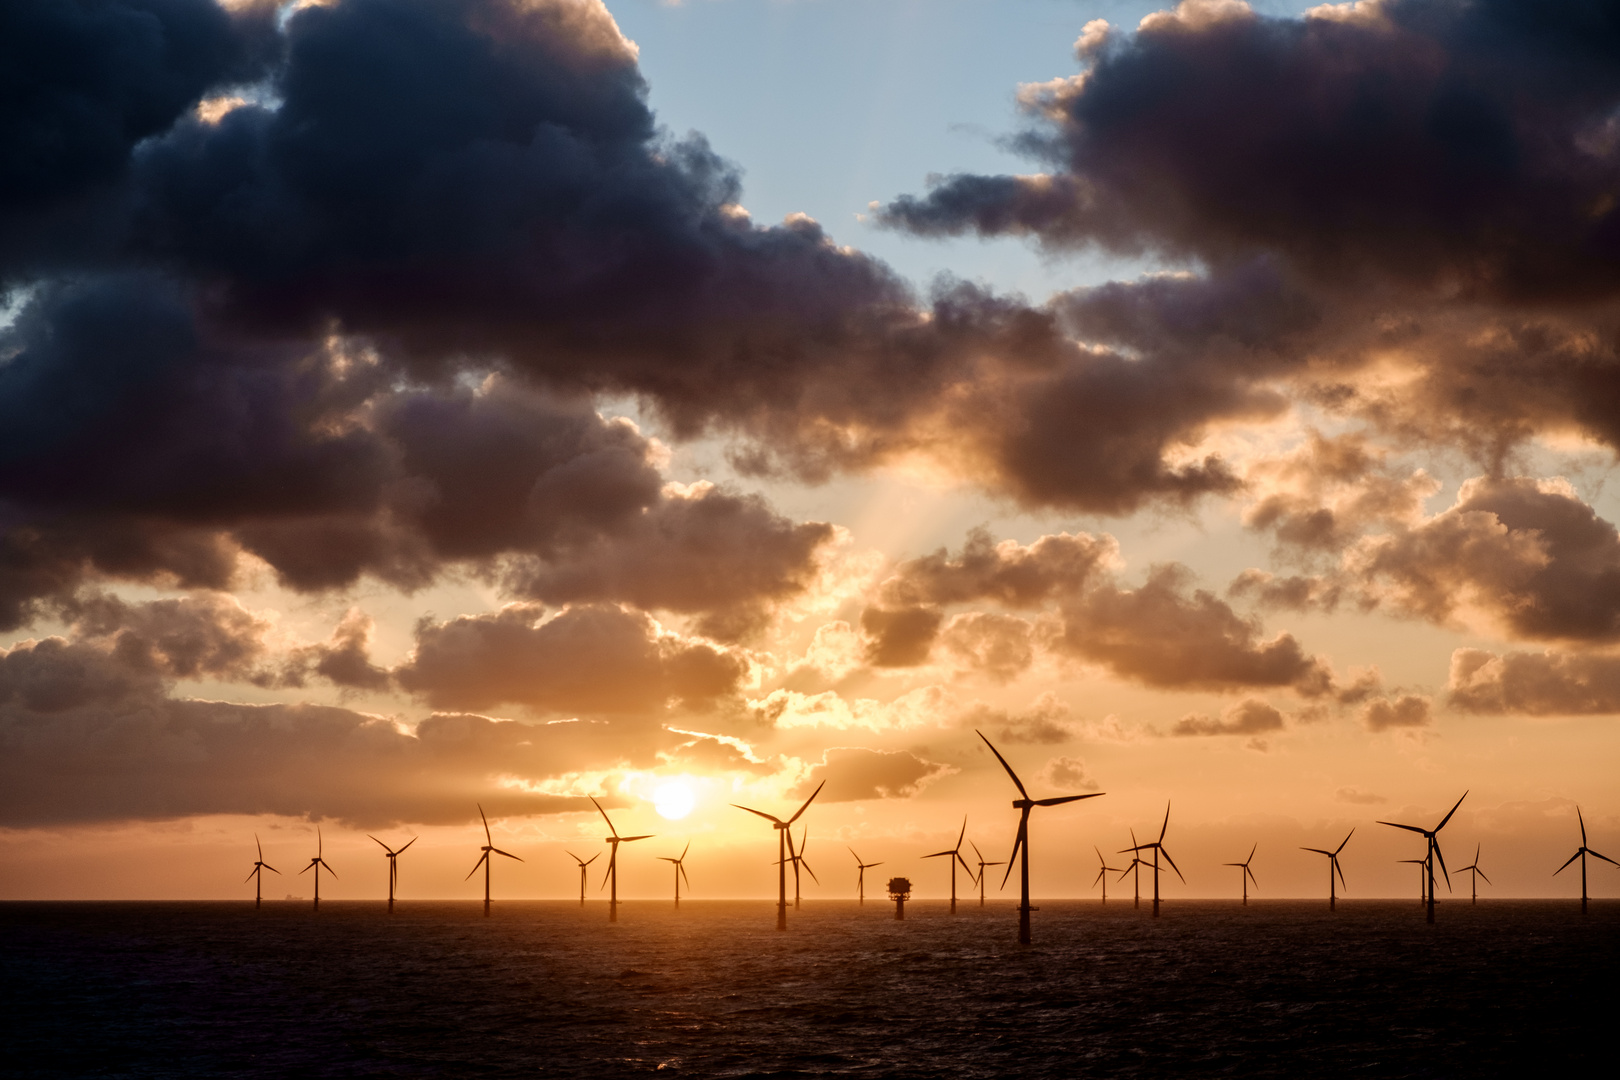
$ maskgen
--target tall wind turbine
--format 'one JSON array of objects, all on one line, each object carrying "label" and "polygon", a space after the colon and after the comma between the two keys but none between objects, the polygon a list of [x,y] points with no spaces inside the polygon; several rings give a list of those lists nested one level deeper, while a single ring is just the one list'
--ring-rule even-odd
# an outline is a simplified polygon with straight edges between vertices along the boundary
[{"label": "tall wind turbine", "polygon": [[[1133,859],[1127,868],[1119,872],[1120,876],[1118,880],[1122,880],[1127,873],[1133,874],[1133,907],[1139,908],[1141,899],[1140,886],[1140,871],[1143,866],[1148,865],[1141,860],[1139,856],[1133,854]],[[1130,831],[1132,842],[1132,847],[1126,850],[1135,852],[1137,843],[1133,827]]]},{"label": "tall wind turbine", "polygon": [[1167,800],[1167,810],[1158,840],[1144,844],[1139,844],[1127,850],[1133,852],[1133,857],[1140,859],[1140,851],[1153,850],[1153,861],[1150,865],[1153,872],[1153,904],[1152,913],[1154,917],[1159,917],[1160,897],[1159,880],[1160,874],[1159,855],[1162,853],[1169,864],[1185,885],[1185,880],[1172,858],[1163,845],[1163,840],[1167,830],[1170,805]]},{"label": "tall wind turbine", "polygon": [[612,885],[610,892],[610,922],[616,922],[617,918],[616,910],[617,902],[616,859],[618,844],[652,837],[656,834],[645,834],[627,837],[620,837],[607,814],[593,796],[591,800],[609,825],[611,836],[603,840],[610,845],[610,860],[604,878],[604,887],[611,881]]},{"label": "tall wind turbine", "polygon": [[882,865],[882,862],[876,862],[868,864],[861,861],[861,857],[850,848],[851,855],[855,857],[858,867],[858,898],[860,903],[864,906],[864,869],[871,868]]},{"label": "tall wind turbine", "polygon": [[1252,847],[1250,856],[1241,863],[1227,863],[1222,865],[1233,867],[1241,868],[1240,878],[1243,888],[1242,902],[1246,907],[1247,901],[1247,885],[1252,880],[1258,889],[1258,883],[1249,866],[1257,849],[1257,843]]},{"label": "tall wind turbine", "polygon": [[790,829],[787,833],[788,860],[794,866],[794,906],[796,911],[800,906],[800,871],[801,867],[812,876],[819,886],[819,879],[809,865],[804,854],[807,844],[807,826],[802,833],[797,851],[795,851]]},{"label": "tall wind turbine", "polygon": [[[674,901],[676,909],[679,909],[680,897],[680,888],[681,880],[685,875],[684,860],[691,845],[689,840],[679,858],[663,857],[658,857],[660,861],[667,861],[672,863],[674,867],[675,885]],[[690,889],[690,882],[688,877],[687,884]]]},{"label": "tall wind turbine", "polygon": [[253,865],[253,869],[245,880],[256,879],[255,884],[255,908],[262,906],[262,871],[267,869],[280,875],[280,872],[263,861],[262,854],[262,845],[255,833],[255,839],[258,857]]},{"label": "tall wind turbine", "polygon": [[1338,856],[1356,829],[1352,828],[1350,832],[1337,848],[1330,852],[1323,849],[1304,847],[1300,849],[1325,855],[1329,858],[1330,898],[1330,911],[1336,909],[1336,894],[1334,876],[1337,872],[1339,883],[1343,884],[1344,880],[1338,858]]},{"label": "tall wind turbine", "polygon": [[955,868],[959,862],[971,875],[973,870],[960,853],[960,846],[965,836],[966,815],[956,845],[951,849],[923,856],[923,858],[942,857],[949,857],[951,869],[951,900],[950,913],[955,914],[957,905],[956,882]]},{"label": "tall wind turbine", "polygon": [[1100,882],[1102,886],[1102,902],[1106,905],[1107,895],[1107,887],[1106,874],[1110,872],[1123,873],[1121,868],[1107,867],[1105,859],[1098,848],[1094,844],[1094,850],[1098,856],[1100,865],[1099,874],[1093,883],[1094,887]]},{"label": "tall wind turbine", "polygon": [[1035,800],[1031,800],[1023,784],[1006,760],[981,732],[976,732],[990,749],[1014,783],[1021,797],[1011,804],[1021,812],[1015,843],[1002,884],[1003,888],[1012,871],[1012,862],[1020,860],[1021,884],[1021,896],[1018,940],[1020,944],[1030,944],[1030,923],[1029,866],[1028,823],[1031,810],[1037,806],[1053,806],[1100,796],[1102,792]]},{"label": "tall wind turbine", "polygon": [[318,841],[318,849],[317,854],[304,869],[300,871],[300,875],[313,868],[315,872],[314,881],[314,897],[312,910],[318,910],[320,870],[324,868],[336,878],[337,876],[330,866],[324,862],[322,855],[323,849],[323,841],[319,825],[317,829]]},{"label": "tall wind turbine", "polygon": [[1427,845],[1427,857],[1430,861],[1426,872],[1427,882],[1427,922],[1434,923],[1435,889],[1433,874],[1434,859],[1438,859],[1449,890],[1449,873],[1446,868],[1437,840],[1437,834],[1449,821],[1467,794],[1466,789],[1464,794],[1434,829],[1426,830],[1419,826],[1407,825],[1383,821],[1377,823],[1419,833],[1425,837]]},{"label": "tall wind turbine", "polygon": [[481,856],[467,876],[469,879],[481,865],[485,870],[485,881],[484,914],[487,918],[490,914],[491,897],[490,868],[492,863],[491,854],[497,854],[523,862],[521,858],[493,847],[492,839],[486,817],[480,803],[478,807],[486,836],[486,844],[481,847]]},{"label": "tall wind turbine", "polygon": [[984,870],[986,866],[1003,865],[1001,861],[990,862],[983,859],[982,853],[977,849],[976,844],[970,841],[970,845],[975,850],[978,869],[975,880],[979,887],[981,907],[985,906],[985,877]]},{"label": "tall wind turbine", "polygon": [[779,931],[786,931],[786,868],[788,859],[787,852],[786,832],[791,826],[805,811],[825,784],[824,780],[799,809],[785,822],[775,816],[737,804],[733,806],[771,821],[779,836],[779,897],[777,927]]},{"label": "tall wind turbine", "polygon": [[1471,886],[1471,904],[1477,904],[1477,880],[1482,877],[1490,884],[1489,879],[1479,867],[1480,846],[1477,842],[1475,860],[1471,865],[1460,868],[1460,873],[1468,872],[1472,875]]},{"label": "tall wind turbine", "polygon": [[388,899],[389,911],[392,912],[395,901],[395,894],[397,883],[397,857],[415,842],[416,836],[396,851],[375,837],[367,834],[372,839],[384,849],[389,863],[389,892]]},{"label": "tall wind turbine", "polygon": [[571,852],[565,852],[577,861],[581,876],[580,906],[584,906],[586,902],[587,870],[588,865],[593,862],[599,857],[599,853],[588,860],[582,860]]},{"label": "tall wind turbine", "polygon": [[1588,905],[1587,888],[1586,856],[1589,855],[1618,866],[1620,864],[1588,847],[1584,819],[1577,805],[1577,811],[1581,834],[1582,844],[1575,854],[1555,872],[1554,876],[1560,873],[1578,858],[1581,862],[1581,886],[1582,890],[1581,905],[1582,915],[1586,914]]}]

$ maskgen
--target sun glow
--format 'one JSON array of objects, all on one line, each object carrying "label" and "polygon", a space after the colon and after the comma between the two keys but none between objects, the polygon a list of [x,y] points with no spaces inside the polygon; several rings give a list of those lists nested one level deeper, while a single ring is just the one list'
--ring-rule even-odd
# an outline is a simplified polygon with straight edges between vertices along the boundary
[{"label": "sun glow", "polygon": [[670,782],[660,786],[654,791],[653,799],[657,813],[666,819],[677,820],[684,818],[691,812],[695,804],[694,794],[686,784],[679,782]]}]

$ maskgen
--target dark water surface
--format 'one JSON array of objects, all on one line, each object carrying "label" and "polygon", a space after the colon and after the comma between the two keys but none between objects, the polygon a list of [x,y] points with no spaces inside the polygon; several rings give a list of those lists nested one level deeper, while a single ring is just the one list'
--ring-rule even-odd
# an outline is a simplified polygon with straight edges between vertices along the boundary
[{"label": "dark water surface", "polygon": [[616,1077],[668,1070],[696,1076],[1073,1077],[1277,1076],[1462,1077],[1506,1075],[1532,1059],[1527,1075],[1556,1075],[1577,1064],[1614,1076],[1620,903],[1598,903],[1584,919],[1572,902],[1448,903],[1430,928],[1415,901],[1325,904],[1179,902],[1155,921],[1126,902],[1045,902],[1035,917],[1035,946],[1015,945],[1015,911],[1006,901],[951,917],[941,903],[913,903],[900,923],[887,903],[817,902],[792,915],[789,932],[776,933],[770,902],[687,902],[678,914],[666,904],[629,902],[610,926],[603,903],[505,902],[486,920],[475,903],[401,903],[391,918],[380,904],[329,902],[315,915],[305,903],[40,903],[0,903],[0,1018],[5,1076],[162,1077]]}]

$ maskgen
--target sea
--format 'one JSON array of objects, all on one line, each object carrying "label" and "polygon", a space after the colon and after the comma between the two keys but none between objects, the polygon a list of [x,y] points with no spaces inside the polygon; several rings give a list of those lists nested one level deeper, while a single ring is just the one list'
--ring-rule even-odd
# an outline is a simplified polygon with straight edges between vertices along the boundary
[{"label": "sea", "polygon": [[1617,1066],[1620,901],[1596,902],[1584,916],[1577,902],[1450,901],[1429,926],[1416,900],[1316,902],[1167,902],[1158,917],[1126,900],[1042,901],[1033,916],[1033,945],[1019,946],[1014,903],[909,902],[902,922],[888,901],[806,902],[778,933],[773,901],[623,902],[613,924],[604,902],[497,902],[487,918],[479,902],[357,902],[173,903],[0,903],[0,1074],[9,1077],[623,1077],[658,1073],[710,1077],[1455,1077],[1601,1075]]}]

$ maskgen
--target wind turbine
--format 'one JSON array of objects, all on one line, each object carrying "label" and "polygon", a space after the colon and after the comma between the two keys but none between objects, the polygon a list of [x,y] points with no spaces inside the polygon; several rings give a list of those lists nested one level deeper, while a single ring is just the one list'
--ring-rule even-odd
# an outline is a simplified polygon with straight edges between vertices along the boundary
[{"label": "wind turbine", "polygon": [[794,907],[796,911],[800,906],[800,867],[810,874],[819,886],[819,880],[805,858],[804,854],[807,844],[807,826],[802,835],[797,851],[795,851],[790,829],[787,834],[788,858],[794,868],[795,887],[794,892]]},{"label": "wind turbine", "polygon": [[1449,873],[1446,868],[1437,840],[1437,834],[1453,816],[1468,792],[1463,795],[1433,830],[1426,830],[1418,826],[1407,825],[1383,821],[1378,823],[1419,833],[1425,837],[1427,844],[1427,856],[1430,862],[1426,872],[1427,878],[1427,922],[1434,923],[1435,891],[1433,873],[1433,860],[1437,858],[1443,872],[1449,890]]},{"label": "wind turbine", "polygon": [[863,862],[858,854],[854,852],[852,848],[848,848],[855,858],[858,866],[858,898],[860,903],[864,906],[864,869],[871,868],[882,865],[882,861],[869,864]]},{"label": "wind turbine", "polygon": [[1339,883],[1344,883],[1342,871],[1338,861],[1338,856],[1354,832],[1354,827],[1337,848],[1330,852],[1323,849],[1304,847],[1300,849],[1325,855],[1329,858],[1330,898],[1330,911],[1336,909],[1336,896],[1334,874],[1338,874]]},{"label": "wind turbine", "polygon": [[999,861],[991,862],[983,859],[982,854],[973,842],[969,842],[975,851],[978,869],[976,879],[980,892],[981,908],[985,905],[985,884],[984,867],[1004,864]]},{"label": "wind turbine", "polygon": [[262,906],[262,871],[268,869],[280,875],[280,872],[263,861],[262,854],[262,845],[255,833],[255,839],[258,857],[253,865],[253,869],[244,881],[255,878],[255,904],[256,908]]},{"label": "wind turbine", "polygon": [[[674,865],[675,879],[675,907],[679,909],[680,897],[680,881],[685,876],[684,859],[690,847],[690,840],[679,858],[663,857],[658,857],[660,861],[668,861]],[[690,889],[690,882],[688,877],[687,884]]]},{"label": "wind turbine", "polygon": [[1427,900],[1426,876],[1429,863],[1428,858],[1416,859],[1397,860],[1401,864],[1414,864],[1419,866],[1420,892],[1420,906],[1426,906]]},{"label": "wind turbine", "polygon": [[[1133,907],[1140,908],[1140,869],[1147,864],[1142,861],[1139,856],[1134,855],[1130,865],[1120,872],[1120,881],[1128,873],[1133,874],[1133,888],[1134,894]],[[1136,851],[1136,840],[1133,827],[1130,831],[1133,847],[1125,850]]]},{"label": "wind turbine", "polygon": [[1460,868],[1460,872],[1468,872],[1473,876],[1471,880],[1471,904],[1477,904],[1477,879],[1483,877],[1490,884],[1489,879],[1478,866],[1480,851],[1480,845],[1476,843],[1476,856],[1473,864]]},{"label": "wind turbine", "polygon": [[476,872],[480,865],[485,869],[485,883],[484,914],[487,918],[490,914],[491,897],[490,892],[490,868],[492,863],[491,854],[498,854],[523,862],[521,858],[493,847],[487,819],[479,803],[478,807],[486,836],[486,844],[481,847],[481,856],[467,876],[468,879]]},{"label": "wind turbine", "polygon": [[612,885],[610,892],[610,922],[617,922],[616,906],[617,902],[616,858],[619,844],[652,837],[656,834],[645,834],[627,837],[620,837],[610,819],[593,795],[591,799],[609,825],[612,835],[603,841],[611,846],[609,863],[603,882],[604,887],[611,881]]},{"label": "wind turbine", "polygon": [[1020,793],[1021,798],[1012,802],[1012,806],[1021,812],[1014,848],[1011,854],[1002,887],[1006,884],[1012,870],[1012,862],[1020,860],[1021,884],[1021,896],[1018,940],[1020,944],[1030,944],[1030,926],[1029,867],[1028,821],[1032,809],[1037,806],[1053,806],[1100,796],[1102,792],[1035,800],[1030,799],[1023,784],[1006,760],[981,732],[976,731],[1002,765]]},{"label": "wind turbine", "polygon": [[336,878],[337,876],[330,866],[324,862],[322,855],[323,849],[323,841],[319,825],[317,829],[318,841],[318,849],[317,854],[299,874],[315,869],[313,910],[318,910],[319,900],[319,887],[320,871],[323,867]]},{"label": "wind turbine", "polygon": [[959,862],[971,875],[973,871],[962,856],[960,852],[960,846],[965,836],[966,815],[964,819],[957,844],[951,849],[923,856],[923,858],[942,857],[949,857],[951,869],[951,902],[950,913],[955,915],[957,903],[955,867]]},{"label": "wind turbine", "polygon": [[1247,885],[1252,879],[1258,889],[1258,883],[1250,868],[1250,864],[1257,849],[1257,843],[1252,847],[1250,856],[1241,863],[1227,863],[1222,865],[1233,867],[1241,868],[1240,878],[1243,888],[1243,905],[1247,905]]},{"label": "wind turbine", "polygon": [[395,892],[397,884],[397,856],[402,853],[415,842],[415,836],[397,851],[392,849],[375,837],[367,834],[372,839],[382,847],[389,862],[389,894],[388,899],[389,911],[392,912],[395,901]]},{"label": "wind turbine", "polygon": [[1159,877],[1160,873],[1159,856],[1161,852],[1185,885],[1185,880],[1169,853],[1163,846],[1163,839],[1167,830],[1170,805],[1167,800],[1167,810],[1158,840],[1144,844],[1139,844],[1126,851],[1134,852],[1133,857],[1139,859],[1139,852],[1143,850],[1153,850],[1154,859],[1151,865],[1153,872],[1153,916],[1158,918],[1160,902]]},{"label": "wind turbine", "polygon": [[737,804],[731,805],[766,819],[772,822],[779,835],[779,899],[777,925],[779,931],[786,931],[786,873],[787,857],[785,836],[788,829],[805,811],[825,784],[824,780],[799,809],[785,822],[775,816]]},{"label": "wind turbine", "polygon": [[577,861],[581,874],[581,882],[580,905],[584,906],[586,902],[587,870],[588,865],[593,862],[599,857],[599,853],[588,860],[582,860],[571,852],[565,852]]},{"label": "wind turbine", "polygon": [[1577,805],[1577,811],[1582,839],[1582,844],[1575,854],[1555,872],[1554,877],[1578,858],[1581,860],[1581,882],[1582,892],[1581,905],[1582,915],[1586,914],[1588,905],[1587,890],[1586,856],[1590,855],[1620,867],[1620,864],[1588,847],[1584,820]]},{"label": "wind turbine", "polygon": [[1098,848],[1094,844],[1094,850],[1098,855],[1100,866],[1099,874],[1092,884],[1096,886],[1100,881],[1102,885],[1102,902],[1106,905],[1106,873],[1111,872],[1124,873],[1120,868],[1107,867],[1105,859]]}]

